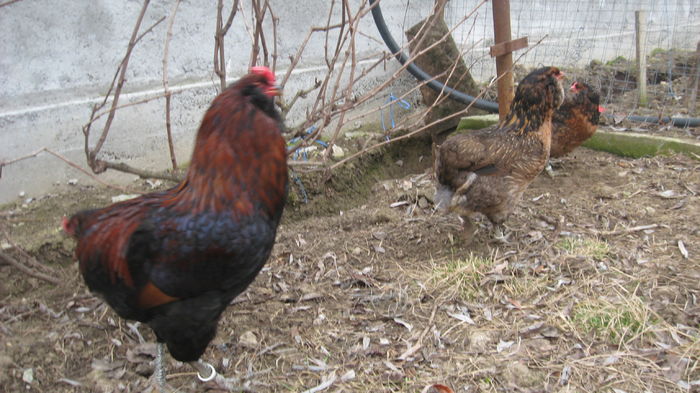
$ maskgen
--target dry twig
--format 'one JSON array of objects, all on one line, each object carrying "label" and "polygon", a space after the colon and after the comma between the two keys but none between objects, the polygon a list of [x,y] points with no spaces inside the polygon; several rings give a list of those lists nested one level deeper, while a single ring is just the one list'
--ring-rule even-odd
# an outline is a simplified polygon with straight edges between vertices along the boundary
[{"label": "dry twig", "polygon": [[[47,266],[41,264],[10,239],[7,233],[3,230],[3,234],[7,242],[16,250],[23,254],[31,266],[29,266],[17,260],[2,250],[0,250],[0,260],[8,264],[13,266],[22,272],[28,275],[48,282],[57,285],[61,283],[61,281],[53,270]],[[38,269],[46,271],[47,273],[40,272]]]},{"label": "dry twig", "polygon": [[48,153],[58,158],[63,161],[70,166],[78,170],[98,183],[110,188],[115,189],[126,192],[130,191],[126,188],[107,183],[100,179],[96,176],[60,154],[53,151],[45,147],[43,147],[34,152],[11,160],[2,162],[0,164],[0,173],[3,166],[9,165],[23,160],[35,157],[41,153],[44,152]]},{"label": "dry twig", "polygon": [[172,170],[177,170],[177,162],[175,154],[172,136],[171,118],[170,114],[171,110],[171,96],[172,94],[169,88],[168,81],[168,60],[169,44],[172,38],[172,30],[175,18],[180,2],[180,0],[176,0],[169,18],[164,48],[163,63],[163,81],[165,102],[165,108],[166,130],[168,143],[172,166]]},{"label": "dry twig", "polygon": [[239,8],[239,0],[234,0],[232,6],[231,10],[224,25],[222,17],[223,5],[223,0],[218,0],[217,7],[217,14],[215,40],[214,53],[214,72],[219,78],[221,92],[226,88],[226,69],[225,62],[224,39],[232,24],[234,18]]}]

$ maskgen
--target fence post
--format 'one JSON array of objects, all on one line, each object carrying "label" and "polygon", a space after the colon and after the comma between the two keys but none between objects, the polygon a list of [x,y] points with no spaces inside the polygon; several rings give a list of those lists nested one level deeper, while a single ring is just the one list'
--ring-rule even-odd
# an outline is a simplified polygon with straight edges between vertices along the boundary
[{"label": "fence post", "polygon": [[696,64],[694,77],[691,78],[690,89],[691,91],[688,97],[688,111],[689,115],[694,115],[696,110],[696,106],[697,94],[700,77],[700,41],[698,41],[696,51]]},{"label": "fence post", "polygon": [[[508,52],[496,57],[496,68],[499,79],[497,84],[498,90],[499,117],[502,121],[509,111],[510,103],[514,96],[512,68],[512,52]],[[511,40],[510,10],[509,0],[492,0],[495,45]]]},{"label": "fence post", "polygon": [[637,81],[638,92],[639,96],[639,105],[644,106],[648,105],[647,88],[646,52],[646,11],[642,10],[637,10],[635,13],[636,48]]}]

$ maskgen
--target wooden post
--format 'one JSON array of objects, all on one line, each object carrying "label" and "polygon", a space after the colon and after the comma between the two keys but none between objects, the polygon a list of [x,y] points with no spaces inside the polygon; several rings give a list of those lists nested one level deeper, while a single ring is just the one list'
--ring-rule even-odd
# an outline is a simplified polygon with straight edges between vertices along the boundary
[{"label": "wooden post", "polygon": [[[514,84],[512,71],[511,71],[513,63],[511,50],[506,53],[496,57],[496,68],[499,79],[497,84],[498,90],[499,118],[503,121],[509,110],[510,104],[514,96]],[[492,0],[495,45],[506,42],[511,41],[510,9],[509,0]]]},{"label": "wooden post", "polygon": [[646,11],[642,10],[637,10],[635,14],[636,42],[636,63],[638,71],[637,78],[637,83],[639,98],[639,105],[644,106],[648,105],[647,88],[646,51]]},{"label": "wooden post", "polygon": [[700,77],[700,40],[697,44],[696,53],[696,65],[694,79],[691,83],[689,87],[691,91],[688,97],[688,111],[689,115],[694,115],[696,110],[696,106],[697,94]]}]

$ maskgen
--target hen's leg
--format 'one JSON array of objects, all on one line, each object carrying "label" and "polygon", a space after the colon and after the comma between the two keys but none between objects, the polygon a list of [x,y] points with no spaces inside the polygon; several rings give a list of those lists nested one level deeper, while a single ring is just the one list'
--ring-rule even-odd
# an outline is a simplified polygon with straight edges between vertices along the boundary
[{"label": "hen's leg", "polygon": [[[562,175],[561,171],[563,171],[563,169],[561,169],[562,165],[563,159],[559,158],[549,158],[545,167],[544,170],[547,174],[549,177],[554,178],[553,177]],[[553,167],[557,167],[561,170],[555,171]]]},{"label": "hen's leg", "polygon": [[216,377],[217,373],[215,369],[211,364],[199,360],[197,361],[189,362],[190,365],[197,370],[199,379],[204,382],[211,381]]},{"label": "hen's leg", "polygon": [[509,239],[508,239],[511,233],[507,231],[507,229],[504,223],[505,223],[507,217],[510,213],[510,211],[500,211],[488,214],[487,213],[487,217],[492,224],[492,229],[493,239],[490,241],[503,244],[507,243]]},{"label": "hen's leg", "polygon": [[466,203],[466,194],[469,189],[476,179],[477,175],[473,172],[468,175],[466,179],[459,188],[457,188],[452,196],[450,203],[450,208],[454,209],[463,204]]},{"label": "hen's leg", "polygon": [[554,171],[550,162],[548,161],[544,169],[548,176],[551,178],[555,177],[556,175]]},{"label": "hen's leg", "polygon": [[461,235],[464,245],[470,245],[473,239],[475,232],[474,226],[471,217],[467,216],[460,216],[462,223],[462,233]]},{"label": "hen's leg", "polygon": [[494,224],[493,230],[494,232],[494,241],[499,243],[503,243],[504,244],[508,242],[508,238],[510,235],[510,233],[507,233],[505,229],[506,229],[504,224],[502,223],[498,224]]},{"label": "hen's leg", "polygon": [[477,176],[474,172],[470,172],[465,181],[455,192],[455,195],[461,195],[465,193],[473,183],[476,180]]}]

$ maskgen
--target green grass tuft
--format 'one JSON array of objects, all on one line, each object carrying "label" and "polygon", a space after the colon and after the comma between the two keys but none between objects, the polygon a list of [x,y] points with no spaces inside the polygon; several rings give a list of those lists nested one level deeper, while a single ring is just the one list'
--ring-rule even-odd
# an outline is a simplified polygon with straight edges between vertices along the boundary
[{"label": "green grass tuft", "polygon": [[472,300],[478,296],[480,292],[480,282],[491,268],[493,264],[493,260],[471,254],[465,258],[455,259],[450,260],[443,264],[435,266],[430,282],[435,287],[445,288],[453,292],[465,300]]},{"label": "green grass tuft", "polygon": [[649,310],[641,298],[634,296],[625,299],[623,303],[613,303],[603,300],[589,300],[582,302],[575,307],[572,314],[572,323],[587,333],[592,333],[597,336],[606,337],[614,344],[618,345],[639,337],[648,327],[656,323],[656,319]]},{"label": "green grass tuft", "polygon": [[610,248],[608,243],[594,239],[586,238],[564,238],[556,243],[554,246],[570,254],[598,260],[602,260],[608,257],[610,253]]}]

